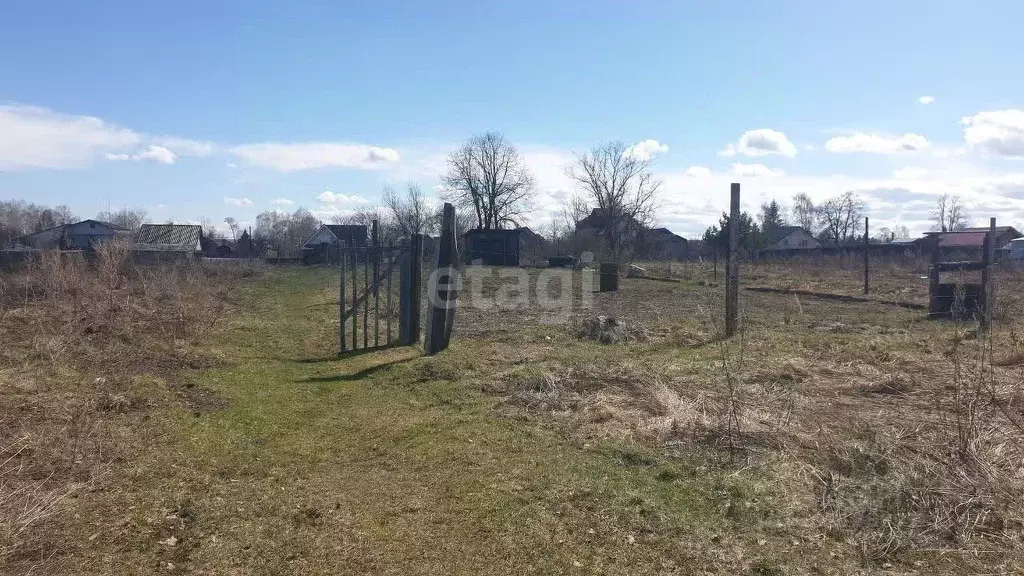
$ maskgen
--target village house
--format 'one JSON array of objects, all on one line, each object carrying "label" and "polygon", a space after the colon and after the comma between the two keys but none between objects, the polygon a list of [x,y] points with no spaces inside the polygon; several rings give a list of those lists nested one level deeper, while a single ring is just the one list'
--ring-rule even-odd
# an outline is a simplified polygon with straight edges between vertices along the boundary
[{"label": "village house", "polygon": [[103,241],[119,236],[126,237],[130,235],[130,231],[108,222],[89,219],[78,222],[58,226],[16,238],[13,243],[15,248],[67,250],[90,250]]},{"label": "village house", "polygon": [[367,226],[360,225],[324,224],[302,245],[301,250],[303,262],[309,264],[337,261],[339,250],[342,244],[346,247],[364,247],[368,245],[368,235]]},{"label": "village house", "polygon": [[812,234],[801,226],[780,226],[769,230],[765,234],[765,251],[780,251],[816,249],[821,247],[821,242]]},{"label": "village house", "polygon": [[132,249],[137,260],[145,260],[189,259],[201,252],[202,227],[198,225],[168,224],[143,224],[135,236]]}]

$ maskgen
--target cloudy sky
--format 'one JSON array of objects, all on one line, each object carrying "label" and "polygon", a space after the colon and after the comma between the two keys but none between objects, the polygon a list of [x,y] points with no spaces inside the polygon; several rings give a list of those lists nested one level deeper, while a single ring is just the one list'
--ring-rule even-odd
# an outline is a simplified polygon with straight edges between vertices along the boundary
[{"label": "cloudy sky", "polygon": [[699,235],[727,207],[729,182],[742,182],[745,208],[754,211],[765,198],[785,201],[801,191],[818,200],[852,189],[865,197],[875,226],[903,224],[915,232],[925,231],[935,198],[944,192],[961,194],[977,224],[994,215],[1002,222],[1024,227],[1024,79],[1017,60],[1024,51],[1024,4],[1016,2],[826,2],[548,2],[328,2],[37,2],[5,5],[0,23],[0,198],[69,205],[83,218],[105,208],[144,207],[154,221],[236,218],[247,224],[262,210],[308,208],[324,218],[374,204],[384,184],[414,182],[433,192],[449,151],[473,134],[497,129],[518,145],[538,180],[539,196],[532,224],[542,225],[573,190],[563,171],[577,153],[604,141],[623,140],[651,158],[663,184],[658,220],[681,235]]}]

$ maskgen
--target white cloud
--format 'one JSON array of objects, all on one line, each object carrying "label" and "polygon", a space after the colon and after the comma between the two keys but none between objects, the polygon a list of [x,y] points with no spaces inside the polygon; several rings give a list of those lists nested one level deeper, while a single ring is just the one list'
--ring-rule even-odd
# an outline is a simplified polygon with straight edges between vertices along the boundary
[{"label": "white cloud", "polygon": [[239,207],[249,207],[253,205],[253,202],[248,198],[240,198],[224,197],[224,203],[228,205]]},{"label": "white cloud", "polygon": [[988,153],[1011,158],[1024,158],[1024,110],[1018,109],[1005,109],[1007,110],[984,111],[962,118],[961,123],[965,126],[964,133],[964,139],[970,145]]},{"label": "white cloud", "polygon": [[133,159],[140,160],[147,160],[165,164],[172,164],[176,161],[177,157],[176,155],[165,147],[153,145],[148,147],[146,150],[134,156]]},{"label": "white cloud", "polygon": [[180,156],[209,157],[217,150],[215,144],[211,142],[191,140],[172,136],[161,136],[153,139],[154,143],[171,151]]},{"label": "white cloud", "polygon": [[664,153],[670,150],[668,146],[653,139],[648,139],[635,143],[626,153],[640,160],[651,160],[656,156]]},{"label": "white cloud", "polygon": [[734,176],[743,177],[775,177],[784,176],[784,171],[770,168],[762,164],[749,164],[735,163],[731,165],[731,171]]},{"label": "white cloud", "polygon": [[68,169],[88,166],[95,158],[138,144],[142,137],[132,130],[121,128],[94,117],[61,114],[45,108],[21,105],[2,105],[0,109],[0,170],[22,170],[43,168],[58,169]]},{"label": "white cloud", "polygon": [[368,205],[371,203],[368,199],[355,195],[347,195],[338,193],[334,193],[330,191],[324,191],[317,196],[317,198],[322,204],[339,205]]},{"label": "white cloud", "polygon": [[393,149],[353,143],[312,142],[308,143],[277,143],[270,142],[236,146],[228,151],[254,165],[283,172],[289,172],[329,167],[365,169],[377,169],[397,164],[400,158],[398,151]]},{"label": "white cloud", "polygon": [[900,179],[917,179],[924,178],[928,173],[927,169],[916,167],[907,167],[895,170],[893,173],[893,178]]},{"label": "white cloud", "polygon": [[289,206],[294,204],[294,201],[284,198],[280,198],[272,201],[271,204],[277,206]]},{"label": "white cloud", "polygon": [[711,172],[707,167],[701,166],[689,166],[684,173],[685,176],[692,178],[705,178],[710,176]]},{"label": "white cloud", "polygon": [[898,136],[893,136],[875,133],[856,132],[846,136],[840,136],[829,139],[825,145],[826,150],[836,153],[858,153],[891,154],[917,152],[928,148],[931,144],[925,137],[915,134],[905,134]]},{"label": "white cloud", "polygon": [[921,104],[926,105],[933,103],[935,100],[935,98],[931,96],[923,96],[919,98],[918,97],[917,102]]},{"label": "white cloud", "polygon": [[118,153],[106,153],[105,158],[112,161],[126,161],[130,160],[141,161],[151,161],[163,164],[174,164],[178,156],[166,148],[154,145],[149,147],[145,150],[136,154]]},{"label": "white cloud", "polygon": [[782,132],[771,129],[763,128],[745,131],[742,135],[735,146],[731,144],[717,153],[722,156],[730,157],[740,154],[750,157],[757,157],[771,155],[780,155],[793,158],[797,153],[797,148]]}]

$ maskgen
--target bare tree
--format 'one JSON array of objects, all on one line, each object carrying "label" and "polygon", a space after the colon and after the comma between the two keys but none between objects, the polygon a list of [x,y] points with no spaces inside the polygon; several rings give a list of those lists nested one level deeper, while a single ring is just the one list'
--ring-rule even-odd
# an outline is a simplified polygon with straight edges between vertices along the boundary
[{"label": "bare tree", "polygon": [[821,221],[824,226],[823,234],[835,243],[854,239],[859,231],[866,207],[865,203],[851,190],[839,196],[830,198],[819,207]]},{"label": "bare tree", "polygon": [[96,219],[102,221],[108,222],[124,229],[133,231],[139,228],[147,216],[147,212],[143,209],[139,208],[124,208],[116,211],[106,210],[102,211],[97,214]]},{"label": "bare tree", "polygon": [[224,220],[228,226],[232,234],[232,240],[237,242],[238,236],[239,226],[235,218],[231,217],[226,217]]},{"label": "bare tree", "polygon": [[947,194],[943,194],[937,201],[936,207],[931,216],[936,228],[942,232],[953,232],[963,230],[967,225],[967,216],[966,209],[961,200],[958,196]]},{"label": "bare tree", "polygon": [[816,233],[816,227],[818,216],[818,210],[808,195],[804,193],[798,193],[793,198],[793,203],[791,211],[795,223],[806,230],[813,235]]},{"label": "bare tree", "polygon": [[650,173],[650,161],[629,153],[629,146],[622,142],[613,142],[597,146],[588,153],[577,156],[575,164],[567,169],[567,174],[596,205],[602,219],[601,234],[607,245],[611,257],[616,261],[621,261],[625,254],[630,240],[652,220],[661,182]]},{"label": "bare tree", "polygon": [[448,171],[442,176],[449,200],[463,209],[472,209],[479,228],[487,229],[518,226],[521,215],[530,210],[534,196],[534,180],[518,150],[499,133],[489,132],[472,138],[448,157]]},{"label": "bare tree", "polygon": [[404,194],[399,194],[392,186],[386,186],[382,194],[382,202],[402,237],[410,237],[414,234],[426,234],[431,232],[435,226],[436,220],[436,211],[432,210],[424,194],[418,185],[410,183],[406,187]]},{"label": "bare tree", "polygon": [[589,215],[591,211],[586,196],[575,192],[573,195],[569,197],[563,205],[561,210],[561,214],[564,226],[569,233],[573,233],[580,222]]}]

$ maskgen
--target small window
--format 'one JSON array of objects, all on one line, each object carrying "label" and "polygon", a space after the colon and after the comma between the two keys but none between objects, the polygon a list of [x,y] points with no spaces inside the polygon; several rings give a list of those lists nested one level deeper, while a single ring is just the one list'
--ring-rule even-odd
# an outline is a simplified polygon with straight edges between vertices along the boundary
[{"label": "small window", "polygon": [[95,229],[95,224],[94,222],[90,222],[90,227],[91,229]]}]

